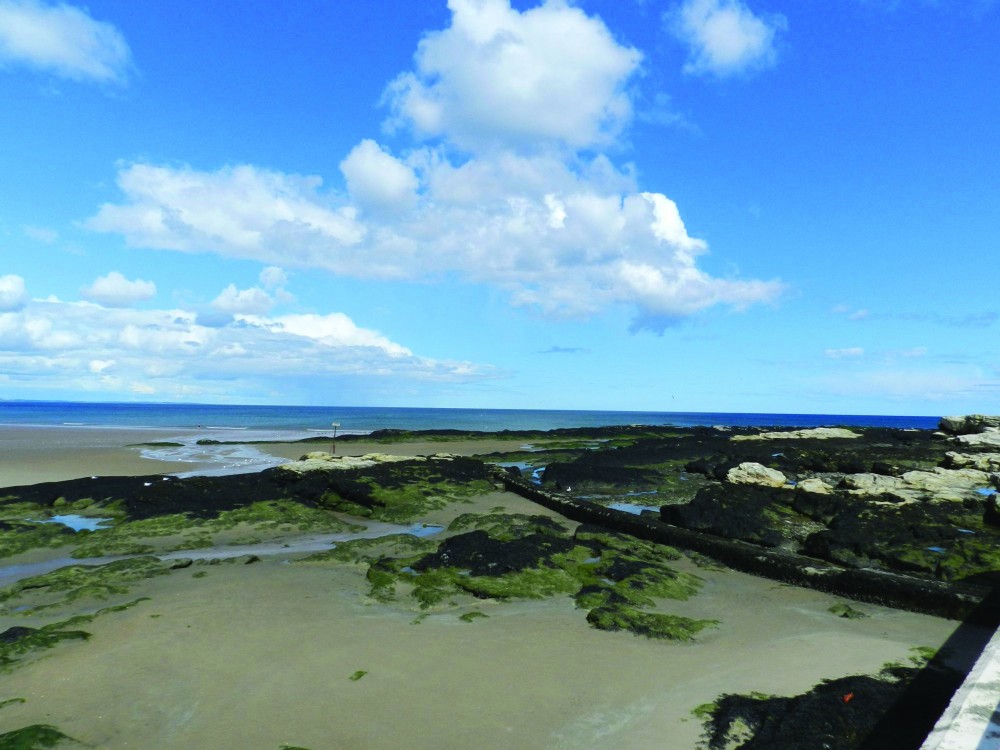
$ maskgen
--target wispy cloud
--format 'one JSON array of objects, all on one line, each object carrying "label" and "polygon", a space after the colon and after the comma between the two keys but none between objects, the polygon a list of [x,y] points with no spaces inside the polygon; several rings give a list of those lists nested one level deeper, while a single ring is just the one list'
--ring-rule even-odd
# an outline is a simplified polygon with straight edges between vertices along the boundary
[{"label": "wispy cloud", "polygon": [[577,354],[589,352],[589,349],[578,347],[570,347],[552,346],[545,350],[541,350],[535,353],[544,355],[553,354]]},{"label": "wispy cloud", "polygon": [[777,34],[787,28],[787,21],[781,14],[764,17],[756,14],[740,0],[687,0],[666,15],[665,20],[679,40],[688,47],[689,56],[683,71],[690,74],[709,74],[720,78],[774,66],[777,56],[775,41]]},{"label": "wispy cloud", "polygon": [[93,19],[88,11],[65,3],[51,4],[35,0],[0,0],[0,67],[19,65],[46,71],[67,79],[123,84],[126,80],[131,67],[131,54],[123,35],[113,24]]}]

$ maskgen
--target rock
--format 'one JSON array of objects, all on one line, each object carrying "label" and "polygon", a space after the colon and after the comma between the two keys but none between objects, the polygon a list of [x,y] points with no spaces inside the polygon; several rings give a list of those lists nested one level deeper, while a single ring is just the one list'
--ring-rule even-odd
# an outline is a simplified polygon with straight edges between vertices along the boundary
[{"label": "rock", "polygon": [[958,435],[954,440],[962,445],[973,446],[980,446],[1000,448],[1000,428],[989,427],[978,433]]},{"label": "rock", "polygon": [[301,474],[313,471],[346,470],[366,468],[379,464],[404,461],[425,461],[426,457],[400,456],[379,453],[369,454],[362,456],[340,456],[321,451],[306,453],[299,461],[290,462],[277,466],[277,470],[294,474]]},{"label": "rock", "polygon": [[971,415],[943,417],[939,423],[939,429],[950,434],[963,435],[981,433],[990,428],[1000,429],[1000,416],[990,416],[978,414]]},{"label": "rock", "polygon": [[862,434],[843,428],[818,427],[820,428],[805,429],[790,431],[777,431],[765,432],[754,435],[736,435],[731,438],[732,441],[763,440],[802,439],[844,439],[859,438]]},{"label": "rock", "polygon": [[830,494],[832,491],[832,487],[820,478],[807,478],[797,483],[796,490],[821,494]]},{"label": "rock", "polygon": [[969,468],[987,472],[1000,472],[1000,453],[992,453],[964,454],[953,451],[946,452],[945,464],[946,468]]},{"label": "rock", "polygon": [[994,475],[974,469],[948,469],[937,467],[930,471],[907,471],[899,478],[870,473],[851,474],[844,477],[840,485],[852,495],[868,496],[900,502],[931,501],[960,501],[979,498],[979,490],[991,484]]},{"label": "rock", "polygon": [[726,477],[727,481],[734,484],[751,484],[766,487],[784,487],[787,482],[785,475],[781,472],[753,462],[744,462],[728,471]]},{"label": "rock", "polygon": [[1000,495],[992,494],[987,499],[985,504],[984,517],[983,516],[984,523],[996,526],[1000,526]]}]

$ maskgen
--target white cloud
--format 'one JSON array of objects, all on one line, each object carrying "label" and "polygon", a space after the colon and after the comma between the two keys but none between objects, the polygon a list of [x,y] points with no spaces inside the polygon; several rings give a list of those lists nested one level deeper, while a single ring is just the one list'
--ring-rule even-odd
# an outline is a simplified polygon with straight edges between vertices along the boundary
[{"label": "white cloud", "polygon": [[373,140],[365,139],[353,149],[341,163],[340,168],[346,180],[349,193],[362,208],[378,211],[400,212],[412,208],[416,202],[417,178],[412,169],[385,151]]},{"label": "white cloud", "polygon": [[175,169],[136,163],[123,169],[118,174],[118,184],[129,200],[129,205],[104,204],[86,226],[99,231],[122,231],[131,245],[194,252],[214,251],[234,257],[251,257],[267,263],[280,264],[288,257],[296,266],[313,265],[318,260],[309,249],[298,248],[299,241],[316,238],[345,247],[356,245],[364,238],[365,228],[355,220],[356,210],[350,206],[336,207],[318,191],[322,182],[319,178],[282,174],[247,166],[228,167],[210,174],[186,168]]},{"label": "white cloud", "polygon": [[[639,189],[630,166],[618,170],[605,155],[581,157],[574,149],[609,144],[629,119],[631,102],[624,86],[640,62],[639,52],[617,44],[601,20],[559,0],[520,13],[506,0],[451,0],[451,26],[425,36],[416,55],[416,72],[403,75],[388,90],[393,110],[420,134],[442,136],[442,144],[418,146],[398,157],[371,139],[362,140],[340,163],[347,190],[323,190],[320,177],[283,174],[247,164],[211,171],[137,163],[121,167],[117,178],[124,199],[103,205],[85,225],[96,231],[121,233],[132,247],[211,253],[287,268],[316,268],[353,278],[427,280],[448,277],[503,288],[513,304],[534,307],[551,316],[587,316],[620,304],[634,309],[637,327],[661,328],[668,322],[720,304],[738,309],[779,296],[781,282],[716,278],[697,266],[707,243],[689,235],[675,203],[660,192]],[[276,276],[261,287],[281,302],[285,293]],[[235,287],[224,301],[236,310]]]},{"label": "white cloud", "polygon": [[228,325],[210,328],[199,324],[197,315],[187,310],[112,308],[86,302],[63,302],[51,299],[31,301],[19,311],[0,312],[0,370],[11,379],[5,387],[57,388],[125,394],[130,392],[148,394],[213,393],[222,396],[240,394],[257,397],[269,392],[275,383],[296,384],[309,391],[330,386],[331,378],[354,377],[361,380],[398,378],[406,382],[422,381],[469,382],[498,376],[493,367],[462,361],[436,360],[422,357],[376,331],[359,326],[342,313],[285,316],[239,315]]},{"label": "white cloud", "polygon": [[825,356],[833,359],[856,358],[864,357],[865,349],[861,347],[848,347],[846,348],[829,348],[825,350]]},{"label": "white cloud", "polygon": [[17,275],[8,275],[0,276],[0,311],[19,310],[28,300],[28,296],[23,278]]},{"label": "white cloud", "polygon": [[684,67],[686,74],[710,74],[721,77],[772,66],[777,58],[774,43],[776,34],[788,27],[784,16],[776,15],[766,19],[756,15],[740,0],[686,0],[667,17],[677,37],[688,46],[689,58]]},{"label": "white cloud", "polygon": [[[421,186],[416,204],[404,213],[372,217],[365,224],[344,200],[318,192],[319,179],[286,176],[246,166],[211,172],[140,165],[127,166],[118,177],[127,199],[122,205],[105,204],[87,224],[95,230],[121,232],[131,246],[190,251],[211,250],[225,256],[302,268],[317,268],[352,277],[418,279],[454,272],[469,281],[496,285],[508,291],[514,304],[532,306],[555,316],[586,316],[616,304],[634,305],[639,318],[681,317],[720,303],[741,307],[775,298],[783,287],[778,281],[718,279],[697,268],[696,259],[708,249],[703,241],[689,236],[675,204],[663,194],[637,191],[630,175],[617,171],[605,158],[569,163],[552,155],[518,156],[504,151],[453,165],[439,150],[426,148],[413,153],[409,160]],[[250,198],[246,186],[256,186]]]},{"label": "white cloud", "polygon": [[452,16],[449,28],[423,36],[415,57],[416,71],[401,74],[388,88],[385,96],[394,113],[389,126],[409,125],[420,136],[443,136],[466,149],[498,145],[531,146],[552,140],[576,148],[608,143],[630,119],[632,107],[624,86],[643,58],[637,50],[618,44],[602,21],[560,0],[550,0],[523,13],[511,8],[509,0],[448,0]]},{"label": "white cloud", "polygon": [[216,309],[224,312],[233,313],[260,314],[268,312],[275,304],[274,299],[265,291],[258,287],[253,287],[243,290],[238,290],[234,284],[229,284],[210,305]]},{"label": "white cloud", "polygon": [[259,280],[265,289],[277,289],[285,286],[288,282],[287,276],[283,269],[275,266],[268,266],[261,270],[259,276]]},{"label": "white cloud", "polygon": [[91,18],[87,10],[64,3],[50,4],[34,0],[0,0],[0,66],[18,64],[49,71],[61,77],[77,80],[124,83],[130,66],[130,51],[125,39],[114,25]]},{"label": "white cloud", "polygon": [[88,287],[81,289],[81,295],[87,300],[114,307],[125,307],[141,301],[149,300],[156,295],[156,285],[152,282],[140,279],[128,280],[120,272],[112,271],[105,276],[99,277]]}]

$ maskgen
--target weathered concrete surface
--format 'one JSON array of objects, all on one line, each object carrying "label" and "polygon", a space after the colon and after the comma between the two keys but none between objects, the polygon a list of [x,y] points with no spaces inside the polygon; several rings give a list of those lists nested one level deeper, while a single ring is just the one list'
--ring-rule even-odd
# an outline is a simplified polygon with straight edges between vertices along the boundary
[{"label": "weathered concrete surface", "polygon": [[996,750],[1000,745],[1000,629],[987,645],[982,654],[921,748],[921,750]]}]

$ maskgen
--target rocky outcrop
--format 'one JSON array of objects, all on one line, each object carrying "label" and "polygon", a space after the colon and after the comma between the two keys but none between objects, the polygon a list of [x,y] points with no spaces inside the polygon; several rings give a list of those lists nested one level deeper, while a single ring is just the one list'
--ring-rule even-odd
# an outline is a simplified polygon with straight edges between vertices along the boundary
[{"label": "rocky outcrop", "polygon": [[954,438],[956,442],[964,446],[996,448],[1000,448],[1000,428],[994,428],[990,427],[979,433],[960,435]]},{"label": "rocky outcrop", "polygon": [[1000,429],[1000,416],[991,416],[978,414],[943,417],[939,423],[939,430],[955,435],[960,435],[981,433],[988,429]]},{"label": "rocky outcrop", "polygon": [[971,468],[953,469],[937,467],[930,471],[910,471],[896,477],[870,473],[862,473],[846,475],[839,486],[853,496],[866,496],[891,502],[946,501],[960,501],[977,498],[982,488],[987,487],[997,480],[997,475]]},{"label": "rocky outcrop", "polygon": [[[358,457],[352,456],[340,456],[321,451],[307,453],[297,461],[285,463],[275,468],[279,471],[300,474],[312,471],[347,470],[366,468],[380,464],[404,461],[425,461],[426,457],[400,456],[378,453]],[[434,458],[448,458],[451,454],[438,454]]]},{"label": "rocky outcrop", "polygon": [[980,471],[996,473],[1000,472],[1000,453],[991,453],[965,454],[953,451],[949,451],[946,455],[944,466],[948,468],[960,469],[965,468],[975,469]]},{"label": "rocky outcrop", "polygon": [[849,439],[862,437],[857,433],[845,428],[818,427],[820,428],[805,429],[790,431],[774,431],[764,432],[754,435],[735,435],[730,439],[734,441],[765,440],[808,439]]},{"label": "rocky outcrop", "polygon": [[749,484],[767,487],[784,487],[787,483],[787,479],[783,473],[754,462],[744,462],[730,469],[726,475],[726,480],[733,484]]},{"label": "rocky outcrop", "polygon": [[806,492],[822,494],[830,494],[833,488],[828,483],[821,479],[816,477],[812,477],[800,481],[796,486],[796,490],[802,492]]}]

